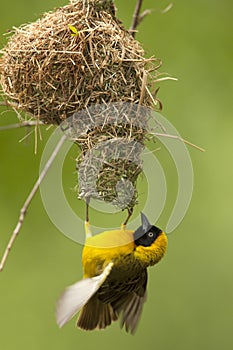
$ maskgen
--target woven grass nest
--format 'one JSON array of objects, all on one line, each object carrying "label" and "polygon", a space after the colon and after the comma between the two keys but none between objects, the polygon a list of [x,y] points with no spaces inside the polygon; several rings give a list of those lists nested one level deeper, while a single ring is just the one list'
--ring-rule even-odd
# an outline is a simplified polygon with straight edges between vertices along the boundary
[{"label": "woven grass nest", "polygon": [[75,113],[68,121],[65,132],[81,147],[82,151],[77,160],[77,168],[79,172],[79,198],[92,198],[103,199],[122,209],[132,210],[137,202],[137,194],[136,184],[138,176],[143,171],[141,156],[144,146],[144,142],[148,137],[147,133],[149,120],[152,116],[151,110],[146,107],[134,104],[124,102],[105,104],[91,106],[88,110]]},{"label": "woven grass nest", "polygon": [[[15,29],[6,46],[1,50],[2,56],[0,60],[0,81],[3,92],[8,101],[12,101],[17,104],[18,108],[44,123],[58,125],[80,111],[85,110],[96,104],[108,106],[117,102],[142,106],[152,108],[156,101],[151,90],[160,64],[158,59],[144,57],[144,51],[141,46],[123,26],[121,22],[116,16],[114,4],[112,0],[79,0],[45,14],[34,23],[27,24]],[[111,140],[121,137],[130,141],[134,140],[143,144],[146,132],[139,124],[133,127],[129,118],[117,124],[109,124],[105,114],[103,122],[93,123],[86,134],[79,135],[75,140],[81,148],[81,155],[78,161],[79,166],[87,156],[87,151],[97,145],[100,139]],[[128,209],[133,208],[136,202],[136,179],[142,169],[139,165],[139,156],[137,162],[132,160],[114,159],[105,162],[103,153],[103,167],[99,172],[97,184],[97,193],[104,200],[114,202],[117,196],[115,187],[121,178],[129,179],[135,188],[135,193],[130,204],[125,205]],[[83,197],[87,197],[88,190],[82,189]]]}]

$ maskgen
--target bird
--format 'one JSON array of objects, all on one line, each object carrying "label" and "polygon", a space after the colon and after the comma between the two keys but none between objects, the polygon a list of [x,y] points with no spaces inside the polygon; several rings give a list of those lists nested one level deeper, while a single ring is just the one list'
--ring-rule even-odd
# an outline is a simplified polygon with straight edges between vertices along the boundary
[{"label": "bird", "polygon": [[88,331],[98,329],[104,329],[114,321],[120,320],[121,328],[125,328],[126,332],[134,334],[138,324],[146,298],[146,292],[148,276],[147,272],[147,268],[158,263],[165,254],[167,246],[167,236],[161,229],[151,224],[145,214],[141,213],[141,225],[135,231],[126,229],[125,225],[121,225],[121,229],[105,231],[97,235],[91,236],[89,222],[85,221],[85,226],[87,237],[82,255],[83,275],[83,279],[65,289],[65,290],[58,300],[56,310],[56,320],[59,327],[62,327],[80,311],[79,317],[77,321],[77,327]]}]

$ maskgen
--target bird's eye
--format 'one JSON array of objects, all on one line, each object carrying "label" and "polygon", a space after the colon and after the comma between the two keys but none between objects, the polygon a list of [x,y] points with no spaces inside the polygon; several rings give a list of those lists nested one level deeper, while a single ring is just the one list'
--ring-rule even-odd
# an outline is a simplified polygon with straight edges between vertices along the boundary
[{"label": "bird's eye", "polygon": [[149,232],[148,235],[148,237],[152,238],[154,234],[152,233],[154,232]]}]

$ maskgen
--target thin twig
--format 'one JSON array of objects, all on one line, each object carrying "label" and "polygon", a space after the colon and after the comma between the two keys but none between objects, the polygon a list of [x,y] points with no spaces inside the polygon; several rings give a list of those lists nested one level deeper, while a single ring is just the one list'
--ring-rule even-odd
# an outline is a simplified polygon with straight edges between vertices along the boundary
[{"label": "thin twig", "polygon": [[13,108],[19,109],[19,105],[17,103],[10,101],[0,101],[0,106],[12,107]]},{"label": "thin twig", "polygon": [[138,20],[137,26],[143,21],[146,16],[152,13],[152,10],[151,9],[147,9],[145,10],[139,15]]},{"label": "thin twig", "polygon": [[[21,117],[18,119],[22,119],[22,118],[18,112],[19,111],[21,111],[20,105],[17,103],[12,101],[4,100],[5,101],[0,101],[0,106],[11,107],[16,113],[18,117]],[[32,117],[33,119],[34,115],[32,113],[28,112],[27,111],[27,115]]]},{"label": "thin twig", "polygon": [[41,125],[44,125],[44,123],[40,121],[24,121],[19,123],[3,126],[0,127],[0,131],[2,131],[14,129],[25,127],[29,127]]},{"label": "thin twig", "polygon": [[40,185],[52,164],[60,149],[64,143],[67,137],[66,135],[63,135],[59,141],[49,159],[45,165],[36,182],[25,202],[22,208],[21,207],[19,218],[16,226],[13,232],[6,248],[4,254],[0,263],[0,271],[4,270],[3,269],[11,249],[17,237],[24,222],[25,216],[27,212],[29,206],[33,198],[38,190]]},{"label": "thin twig", "polygon": [[133,16],[132,23],[130,30],[131,33],[134,38],[135,36],[135,32],[140,20],[140,12],[143,0],[138,0],[137,2]]},{"label": "thin twig", "polygon": [[167,7],[166,5],[166,9],[165,7],[161,12],[163,14],[164,14],[171,10],[173,6],[173,3],[170,3]]},{"label": "thin twig", "polygon": [[179,141],[183,142],[188,145],[201,151],[201,152],[205,152],[205,149],[202,148],[190,142],[189,141],[182,138],[176,135],[174,135],[163,133],[159,133],[155,132],[157,133],[153,133],[153,135],[157,136],[170,138],[179,140]]}]

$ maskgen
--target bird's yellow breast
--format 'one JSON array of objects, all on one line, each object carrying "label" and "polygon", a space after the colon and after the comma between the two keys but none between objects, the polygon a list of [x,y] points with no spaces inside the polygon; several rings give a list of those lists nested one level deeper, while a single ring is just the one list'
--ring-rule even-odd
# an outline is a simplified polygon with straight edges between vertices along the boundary
[{"label": "bird's yellow breast", "polygon": [[121,271],[124,275],[124,272],[128,274],[135,272],[157,263],[163,256],[166,250],[167,244],[167,239],[165,234],[163,232],[149,247],[137,246],[135,244],[133,235],[134,231],[121,229],[119,230],[106,231],[100,234],[94,236],[87,239],[83,251],[82,260],[84,273],[84,277],[92,277],[101,273],[106,265],[111,261],[114,262],[115,269]]},{"label": "bird's yellow breast", "polygon": [[100,273],[103,269],[110,261],[114,261],[115,264],[124,264],[125,257],[130,256],[134,250],[133,231],[120,229],[122,230],[118,230],[106,231],[100,234],[94,236],[87,239],[85,246],[83,250],[82,260],[84,272],[84,277],[92,277]]}]

